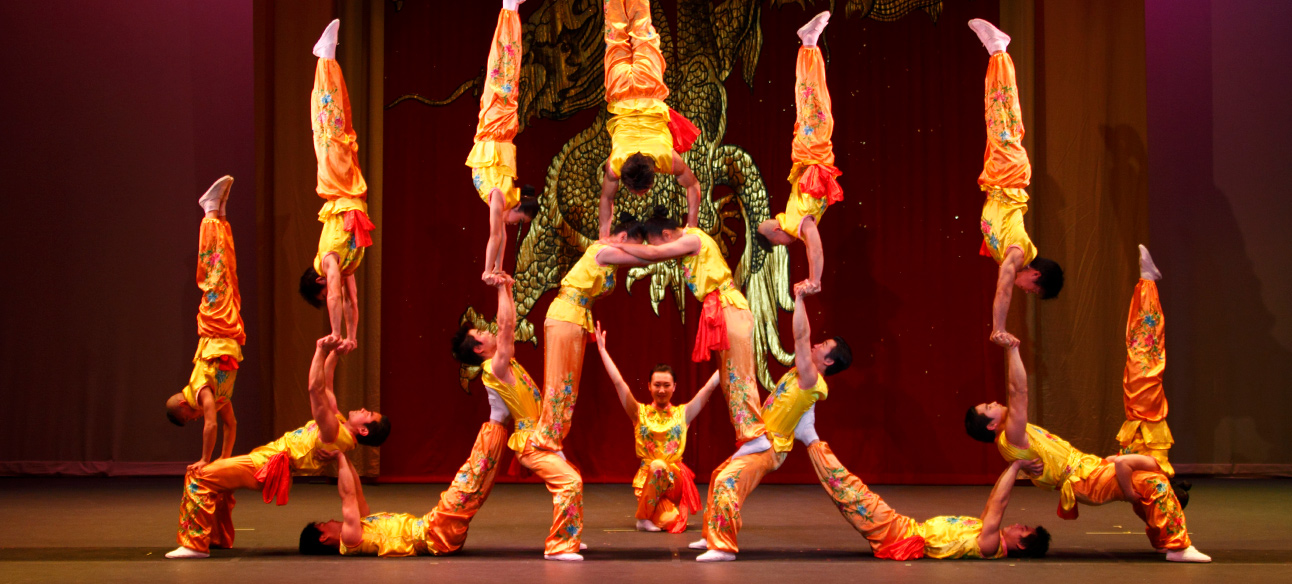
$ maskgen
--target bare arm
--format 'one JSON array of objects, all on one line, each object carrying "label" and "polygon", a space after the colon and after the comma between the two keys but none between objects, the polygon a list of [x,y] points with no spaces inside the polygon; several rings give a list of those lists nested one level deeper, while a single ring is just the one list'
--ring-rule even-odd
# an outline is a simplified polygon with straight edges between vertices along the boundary
[{"label": "bare arm", "polygon": [[356,473],[344,454],[339,454],[337,459],[338,463],[338,491],[342,501],[343,523],[340,538],[343,544],[350,548],[362,544],[362,528],[361,519],[368,514],[367,505],[362,496],[360,484]]},{"label": "bare arm", "polygon": [[1014,280],[1023,259],[1023,252],[1017,248],[1010,248],[1007,253],[999,268],[998,277],[992,312],[993,328],[990,337],[991,341],[1003,347],[1016,346],[1020,343],[1015,336],[1007,332],[1006,325],[1007,315],[1010,307],[1014,285]]},{"label": "bare arm", "polygon": [[800,224],[800,236],[806,247],[809,264],[809,281],[812,285],[812,293],[820,292],[821,287],[821,280],[823,268],[823,252],[815,219],[807,217]]},{"label": "bare arm", "polygon": [[321,263],[326,278],[327,296],[326,295],[331,330],[330,334],[338,340],[342,339],[342,325],[344,305],[343,279],[337,261],[336,254],[330,253],[325,255]]},{"label": "bare arm", "polygon": [[319,439],[325,443],[331,443],[335,441],[339,432],[339,424],[335,415],[337,411],[331,391],[331,380],[336,361],[335,352],[336,343],[330,341],[327,336],[316,342],[316,351],[312,360],[309,375],[309,393],[312,415],[319,429]]},{"label": "bare arm", "polygon": [[203,413],[203,434],[202,455],[200,460],[188,466],[188,470],[198,470],[211,462],[217,437],[218,423],[217,412],[212,390],[204,387],[198,392],[198,401]]},{"label": "bare arm", "polygon": [[347,336],[338,347],[338,353],[347,354],[357,347],[357,332],[359,320],[359,316],[356,277],[352,274],[344,277],[344,281],[346,293],[345,306],[345,317],[347,328]]},{"label": "bare arm", "polygon": [[495,188],[489,194],[489,234],[486,247],[484,270],[482,274],[482,279],[486,278],[491,272],[500,271],[500,259],[503,254],[502,250],[505,245],[505,239],[506,225],[503,217],[504,213],[505,198],[500,189]]},{"label": "bare arm", "polygon": [[1026,427],[1028,423],[1028,404],[1029,392],[1026,373],[1021,359],[1020,350],[1016,345],[1006,349],[1008,365],[1008,412],[1004,421],[1005,425],[1004,431],[1007,439],[1014,446],[1027,449],[1030,445],[1026,433]]},{"label": "bare arm", "polygon": [[686,227],[697,227],[700,208],[701,189],[697,178],[681,156],[677,152],[673,152],[673,167],[676,172],[679,185],[684,188],[688,203],[688,214]]},{"label": "bare arm", "polygon": [[218,412],[224,427],[223,438],[221,449],[221,458],[230,458],[236,438],[236,434],[237,422],[234,413],[232,403],[228,402]]},{"label": "bare arm", "polygon": [[498,328],[496,339],[496,350],[492,358],[492,364],[493,370],[500,380],[506,383],[514,383],[510,370],[509,364],[514,355],[514,341],[516,321],[516,315],[513,294],[512,281],[509,277],[503,276],[497,281],[498,303],[496,317]]},{"label": "bare arm", "polygon": [[805,285],[800,284],[795,286],[795,305],[792,322],[795,350],[795,364],[798,374],[798,383],[800,388],[807,389],[814,387],[817,382],[819,373],[812,358],[811,333],[804,302]]},{"label": "bare arm", "polygon": [[686,405],[686,420],[688,425],[696,418],[707,402],[712,393],[720,385],[720,369],[714,372],[706,383]]},{"label": "bare arm", "polygon": [[624,380],[608,352],[606,345],[606,332],[602,330],[599,320],[596,324],[596,339],[599,352],[604,366],[620,398],[621,404],[631,420],[635,422],[638,418],[638,410],[639,404],[632,395],[629,387]]},{"label": "bare arm", "polygon": [[610,167],[609,159],[604,166],[604,170],[599,211],[599,238],[604,239],[610,235],[614,198],[620,187],[620,179]]},{"label": "bare arm", "polygon": [[615,266],[643,266],[652,263],[641,259],[613,246],[608,246],[601,249],[596,255],[597,264],[604,266],[614,265]]},{"label": "bare arm", "polygon": [[652,263],[681,257],[698,252],[701,246],[699,236],[689,235],[684,235],[672,241],[658,245],[649,245],[626,243],[615,244],[616,247],[638,258]]},{"label": "bare arm", "polygon": [[983,526],[978,538],[979,549],[984,556],[991,557],[998,551],[1000,543],[1000,528],[1003,516],[1008,504],[1013,487],[1020,469],[1030,463],[1020,460],[1012,463],[998,478],[990,494],[981,518]]}]

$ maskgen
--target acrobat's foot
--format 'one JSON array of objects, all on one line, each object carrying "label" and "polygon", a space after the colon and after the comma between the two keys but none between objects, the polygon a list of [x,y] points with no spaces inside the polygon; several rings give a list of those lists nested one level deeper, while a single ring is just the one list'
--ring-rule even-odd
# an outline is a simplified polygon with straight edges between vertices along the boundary
[{"label": "acrobat's foot", "polygon": [[696,557],[696,562],[712,562],[733,561],[737,558],[735,553],[718,550],[710,550]]},{"label": "acrobat's foot", "polygon": [[561,553],[559,554],[544,554],[544,559],[556,561],[583,561],[583,555],[576,553]]},{"label": "acrobat's foot", "polygon": [[809,47],[815,47],[820,34],[821,34],[828,23],[831,13],[828,11],[823,11],[815,16],[807,23],[798,29],[797,33],[803,45]]},{"label": "acrobat's foot", "polygon": [[583,551],[588,549],[588,547],[586,543],[580,543],[579,549],[581,550],[579,551]]},{"label": "acrobat's foot", "polygon": [[339,24],[339,19],[333,19],[326,28],[314,46],[312,53],[319,58],[328,59],[335,59],[335,51],[338,40]]},{"label": "acrobat's foot", "polygon": [[707,550],[708,548],[707,539],[701,539],[699,540],[688,544],[688,548],[692,549],[701,550]]},{"label": "acrobat's foot", "polygon": [[636,528],[638,531],[651,532],[658,532],[662,530],[648,519],[639,519],[636,523]]},{"label": "acrobat's foot", "polygon": [[198,203],[204,212],[209,213],[214,211],[218,211],[220,215],[224,215],[223,211],[225,203],[229,194],[231,186],[234,180],[232,176],[226,175],[215,181],[199,199]]},{"label": "acrobat's foot", "polygon": [[165,554],[165,558],[176,559],[195,559],[208,558],[210,553],[201,552],[181,546],[174,550]]},{"label": "acrobat's foot", "polygon": [[1211,557],[1199,551],[1193,546],[1181,550],[1169,550],[1166,554],[1166,560],[1174,562],[1207,563],[1212,561]]},{"label": "acrobat's foot", "polygon": [[981,19],[974,19],[969,21],[968,25],[977,35],[980,41],[991,55],[1006,51],[1007,47],[1011,40],[1010,36],[1004,33],[994,26],[986,21]]},{"label": "acrobat's foot", "polygon": [[516,11],[519,5],[524,3],[525,0],[503,0],[503,8],[507,10]]},{"label": "acrobat's foot", "polygon": [[1156,266],[1149,252],[1143,244],[1138,246],[1140,255],[1139,263],[1140,269],[1140,277],[1146,280],[1157,281],[1161,279],[1162,275]]}]

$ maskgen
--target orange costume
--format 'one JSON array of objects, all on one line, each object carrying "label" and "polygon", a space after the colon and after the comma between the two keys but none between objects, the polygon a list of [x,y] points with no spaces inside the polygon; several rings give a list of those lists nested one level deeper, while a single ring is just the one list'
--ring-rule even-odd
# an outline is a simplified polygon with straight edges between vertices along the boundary
[{"label": "orange costume", "polygon": [[190,408],[201,411],[197,396],[203,388],[210,388],[218,410],[231,401],[239,363],[242,359],[241,346],[245,343],[246,337],[240,313],[241,301],[237,275],[236,257],[230,224],[224,217],[204,219],[201,223],[196,277],[198,286],[202,291],[197,318],[199,342],[193,360],[194,366],[189,382],[181,392]]},{"label": "orange costume", "polygon": [[664,82],[665,60],[660,48],[659,36],[653,27],[649,0],[606,0],[605,5],[605,36],[606,48],[604,60],[607,109],[611,116],[606,125],[611,138],[610,166],[617,175],[628,157],[640,153],[653,160],[658,173],[673,174],[673,152],[687,152],[700,133],[688,120],[665,104],[670,92]]},{"label": "orange costume", "polygon": [[816,46],[799,48],[796,67],[796,118],[792,148],[793,165],[788,179],[791,185],[791,193],[784,212],[775,217],[783,231],[797,238],[801,237],[799,227],[803,220],[810,215],[818,224],[828,206],[843,200],[843,192],[836,179],[842,173],[833,165],[834,157],[831,138],[834,122],[831,111],[831,100],[826,82],[825,67],[821,52]]},{"label": "orange costume", "polygon": [[263,490],[265,502],[270,502],[275,496],[279,505],[287,504],[292,474],[321,474],[324,465],[314,458],[317,448],[347,452],[355,447],[355,438],[345,427],[345,418],[338,413],[337,417],[342,426],[335,442],[327,444],[320,441],[317,424],[313,421],[284,435],[275,441],[257,448],[246,455],[219,459],[195,471],[188,471],[185,477],[185,486],[181,502],[180,517],[177,539],[180,546],[203,553],[208,552],[211,545],[222,548],[232,548],[234,540],[234,530],[231,514],[235,504],[233,492],[238,489]]},{"label": "orange costume", "polygon": [[1038,253],[1026,231],[1023,220],[1029,198],[1025,190],[1030,182],[1031,169],[1027,154],[1022,144],[1024,129],[1013,62],[1007,52],[991,55],[985,81],[985,99],[987,142],[984,158],[984,168],[978,180],[981,190],[986,193],[980,224],[984,240],[979,254],[991,257],[1000,265],[1011,247],[1018,247],[1023,253],[1023,266],[1029,265]]},{"label": "orange costume", "polygon": [[366,247],[372,245],[370,231],[376,228],[367,216],[367,186],[358,163],[358,147],[356,134],[351,123],[351,112],[346,85],[340,66],[335,59],[318,58],[311,100],[311,124],[317,164],[317,194],[327,201],[319,212],[319,220],[323,225],[314,266],[315,273],[323,274],[322,261],[328,254],[335,254],[342,275],[352,275],[360,265]]},{"label": "orange costume", "polygon": [[357,547],[348,547],[342,542],[339,549],[341,555],[377,555],[383,557],[401,557],[417,555],[442,555],[456,552],[465,542],[470,521],[486,500],[492,488],[507,433],[506,427],[491,421],[482,426],[467,461],[462,466],[448,489],[441,494],[437,506],[421,518],[410,514],[376,513],[361,519],[362,541]]},{"label": "orange costume", "polygon": [[757,383],[755,379],[755,358],[752,339],[754,320],[747,301],[735,284],[730,270],[715,241],[705,232],[697,228],[685,228],[684,234],[699,237],[701,247],[695,254],[679,258],[687,288],[703,305],[692,358],[696,362],[709,360],[711,350],[718,350],[723,369],[720,379],[721,387],[728,404],[731,421],[736,431],[736,441],[742,444],[763,434],[765,430],[759,405]]},{"label": "orange costume", "polygon": [[653,404],[639,403],[634,435],[636,454],[641,463],[632,483],[638,503],[635,519],[649,520],[655,525],[672,533],[680,533],[686,530],[688,515],[700,509],[701,504],[693,473],[682,461],[687,436],[686,406],[670,406],[662,411]]},{"label": "orange costume", "polygon": [[1168,453],[1173,441],[1166,419],[1168,406],[1164,393],[1162,379],[1166,364],[1164,320],[1155,281],[1141,279],[1137,284],[1129,311],[1126,331],[1127,359],[1123,378],[1124,400],[1126,419],[1117,436],[1123,454],[1141,454],[1153,457],[1167,476],[1174,476],[1174,470],[1168,460]]},{"label": "orange costume", "polygon": [[875,557],[903,561],[926,556],[937,559],[952,559],[971,558],[994,559],[1006,556],[1006,546],[1002,543],[993,555],[983,555],[977,540],[984,526],[979,518],[963,516],[940,516],[921,522],[897,513],[884,501],[839,462],[826,442],[818,440],[808,446],[808,452],[819,480],[846,520],[869,541]]},{"label": "orange costume", "polygon": [[1074,520],[1078,515],[1077,503],[1089,505],[1101,505],[1114,501],[1128,501],[1146,525],[1146,533],[1155,549],[1183,550],[1191,545],[1185,524],[1185,517],[1166,475],[1158,472],[1135,472],[1132,476],[1133,493],[1123,494],[1116,477],[1113,463],[1077,450],[1067,442],[1032,424],[1028,424],[1026,429],[1029,447],[1024,449],[1009,443],[1004,432],[999,433],[997,440],[998,449],[1006,461],[1041,459],[1043,466],[1041,475],[1032,479],[1033,484],[1041,488],[1060,491],[1059,517]]},{"label": "orange costume", "polygon": [[513,208],[520,203],[520,190],[514,185],[517,175],[516,150],[512,141],[519,130],[517,111],[519,100],[519,79],[522,60],[521,25],[518,12],[504,8],[500,12],[489,55],[474,144],[465,164],[472,169],[472,184],[487,205],[493,189],[497,188],[505,196],[503,210]]}]

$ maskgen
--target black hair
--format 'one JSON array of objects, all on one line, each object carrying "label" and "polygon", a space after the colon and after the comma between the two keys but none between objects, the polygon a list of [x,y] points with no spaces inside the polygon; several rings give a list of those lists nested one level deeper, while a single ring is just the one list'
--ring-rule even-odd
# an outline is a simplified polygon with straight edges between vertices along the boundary
[{"label": "black hair", "polygon": [[186,425],[186,423],[183,419],[178,416],[168,408],[166,412],[166,416],[169,421],[176,426],[182,427]]},{"label": "black hair", "polygon": [[652,369],[651,374],[658,373],[665,373],[669,374],[672,379],[676,382],[676,376],[674,372],[672,367],[666,364],[661,363],[657,365]]},{"label": "black hair", "polygon": [[304,555],[339,555],[339,547],[334,547],[323,543],[319,540],[323,533],[318,527],[316,523],[311,522],[304,527],[300,535],[299,544],[299,552]]},{"label": "black hair", "polygon": [[369,422],[364,425],[369,432],[365,435],[357,435],[355,438],[358,443],[366,446],[377,447],[383,444],[390,434],[391,426],[388,415],[382,414],[379,420]]},{"label": "black hair", "polygon": [[964,424],[966,433],[972,438],[978,441],[986,443],[994,443],[997,435],[988,427],[993,421],[990,417],[980,413],[976,410],[976,406],[970,406],[966,412]]},{"label": "black hair", "polygon": [[850,347],[842,337],[836,336],[832,338],[836,343],[835,347],[825,356],[833,361],[822,373],[826,376],[830,376],[843,371],[850,367],[852,360],[852,355]]},{"label": "black hair", "polygon": [[1048,551],[1051,537],[1047,530],[1043,527],[1037,526],[1032,534],[1024,537],[1019,540],[1020,548],[1008,550],[1008,556],[1018,558],[1043,558]]},{"label": "black hair", "polygon": [[1189,492],[1192,486],[1190,481],[1176,477],[1171,477],[1170,484],[1182,510],[1188,506],[1190,497]]},{"label": "black hair", "polygon": [[754,238],[757,245],[764,253],[771,253],[773,245],[768,238],[759,232],[755,231]]},{"label": "black hair", "polygon": [[628,212],[620,212],[616,221],[611,230],[611,235],[615,235],[626,232],[629,239],[636,240],[645,239],[644,228],[642,224],[635,216]]},{"label": "black hair", "polygon": [[518,210],[532,221],[536,216],[540,208],[538,200],[536,196],[536,188],[532,185],[526,184],[520,188],[521,194],[520,201],[518,205]]},{"label": "black hair", "polygon": [[475,328],[469,323],[464,323],[453,336],[451,344],[451,349],[454,356],[459,362],[469,365],[479,365],[484,362],[481,355],[475,352],[474,348],[479,347],[481,343],[468,333]]},{"label": "black hair", "polygon": [[1064,272],[1058,263],[1052,260],[1037,256],[1028,266],[1040,272],[1035,282],[1042,290],[1040,297],[1043,301],[1057,297],[1064,285]]},{"label": "black hair", "polygon": [[320,276],[311,265],[306,268],[300,280],[299,287],[300,295],[311,305],[316,308],[322,308],[324,304],[323,300],[319,297],[321,292],[325,289],[325,284],[318,282]]},{"label": "black hair", "polygon": [[643,228],[647,237],[657,237],[662,235],[663,231],[677,229],[679,225],[676,220],[669,217],[669,213],[667,207],[661,205],[655,207],[650,218],[644,222]]},{"label": "black hair", "polygon": [[621,181],[630,191],[639,192],[647,190],[652,187],[655,177],[655,168],[652,160],[639,152],[628,157],[622,166],[619,173]]}]

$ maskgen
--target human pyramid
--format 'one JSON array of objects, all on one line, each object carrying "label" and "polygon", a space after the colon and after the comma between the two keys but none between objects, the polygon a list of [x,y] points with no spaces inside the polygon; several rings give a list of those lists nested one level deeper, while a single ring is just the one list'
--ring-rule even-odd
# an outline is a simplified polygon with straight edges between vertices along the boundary
[{"label": "human pyramid", "polygon": [[[475,188],[490,211],[483,281],[497,290],[497,334],[465,324],[452,338],[452,353],[464,364],[480,365],[490,410],[469,456],[434,509],[424,515],[369,512],[357,473],[344,454],[359,444],[380,446],[392,428],[387,416],[362,409],[340,414],[332,388],[337,359],[357,347],[358,308],[354,273],[372,240],[346,86],[334,54],[340,21],[330,23],[312,51],[318,56],[311,110],[323,228],[316,257],[301,279],[300,292],[313,306],[327,306],[331,331],[317,341],[308,382],[312,421],[243,456],[230,456],[237,427],[230,400],[244,341],[233,241],[224,210],[233,178],[221,177],[203,196],[197,280],[203,294],[197,321],[200,339],[189,384],[167,402],[168,417],[178,425],[203,418],[203,457],[187,468],[174,558],[208,558],[210,547],[232,548],[234,490],[261,490],[264,502],[288,503],[293,473],[318,474],[335,460],[343,520],[307,524],[298,543],[302,554],[406,556],[452,554],[464,545],[470,521],[490,494],[504,447],[513,450],[518,463],[543,480],[553,497],[553,522],[543,548],[546,560],[582,561],[583,482],[562,451],[578,393],[587,334],[594,334],[603,364],[633,425],[640,467],[633,481],[638,531],[683,533],[691,514],[703,512],[702,538],[691,544],[701,562],[735,560],[743,503],[765,475],[780,467],[798,440],[804,444],[822,486],[843,516],[869,543],[876,557],[897,560],[1044,557],[1051,538],[1044,528],[1002,523],[1016,478],[1023,475],[1040,488],[1060,491],[1059,516],[1075,520],[1078,507],[1126,500],[1145,523],[1150,543],[1170,561],[1211,561],[1191,545],[1182,509],[1189,495],[1167,460],[1172,442],[1163,390],[1164,324],[1155,282],[1161,277],[1146,249],[1140,245],[1140,275],[1128,316],[1124,394],[1126,421],[1118,435],[1121,453],[1100,459],[1028,422],[1028,387],[1017,340],[1004,326],[1014,287],[1052,299],[1063,286],[1063,272],[1055,262],[1039,257],[1023,225],[1030,172],[1008,36],[980,19],[968,23],[990,53],[985,86],[987,145],[979,187],[985,192],[982,252],[1000,264],[990,340],[1005,348],[1008,365],[1008,403],[979,404],[966,411],[965,430],[975,440],[995,444],[1009,465],[996,481],[980,517],[942,516],[921,522],[896,512],[842,465],[815,430],[815,403],[828,397],[827,377],[849,368],[852,352],[840,336],[813,344],[804,300],[822,289],[823,258],[818,225],[828,206],[843,199],[831,143],[833,120],[822,55],[816,44],[831,15],[824,11],[799,29],[791,193],[784,212],[757,227],[760,246],[805,242],[810,277],[794,286],[794,364],[760,405],[751,339],[754,319],[715,241],[697,227],[700,186],[682,157],[700,130],[666,105],[665,64],[647,0],[605,1],[605,86],[612,147],[604,169],[599,237],[564,277],[544,323],[544,375],[541,387],[513,357],[516,317],[511,278],[503,269],[506,225],[531,221],[539,209],[531,187],[517,188],[515,136],[522,46],[518,0],[504,0],[490,52],[475,142],[467,160]],[[591,315],[593,301],[613,291],[620,266],[639,266],[675,259],[682,264],[687,285],[703,308],[692,360],[703,363],[717,351],[719,367],[688,404],[673,406],[673,369],[661,364],[650,373],[650,403],[637,403],[607,349],[607,333]],[[740,447],[714,470],[703,501],[683,458],[688,426],[720,386]],[[650,191],[657,173],[672,174],[686,191],[689,211],[683,226],[659,207],[645,222],[621,212],[612,225],[613,199],[621,186],[637,196]],[[212,460],[219,422],[225,424],[222,453]]]}]

